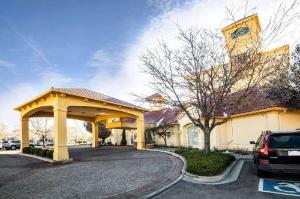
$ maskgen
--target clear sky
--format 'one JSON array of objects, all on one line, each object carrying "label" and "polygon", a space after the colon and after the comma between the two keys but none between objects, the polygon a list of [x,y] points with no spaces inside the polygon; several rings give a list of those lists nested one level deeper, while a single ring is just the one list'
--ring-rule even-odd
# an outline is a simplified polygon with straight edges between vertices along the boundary
[{"label": "clear sky", "polygon": [[[148,79],[141,71],[141,64],[139,59],[147,47],[152,47],[156,45],[158,40],[162,39],[172,44],[176,43],[177,24],[185,28],[193,26],[215,28],[221,33],[220,29],[229,23],[226,19],[225,7],[234,8],[238,17],[242,10],[245,0],[0,0],[0,123],[4,123],[11,129],[19,127],[19,114],[12,110],[15,106],[52,87],[84,87],[125,100],[132,101],[131,93],[144,94],[151,94],[151,90],[147,87]],[[248,6],[252,13],[258,13],[263,27],[267,20],[276,10],[281,0],[250,0]],[[292,45],[299,39],[299,29],[300,25],[299,20],[293,24],[293,32],[285,39],[280,40],[280,44],[288,43]]]},{"label": "clear sky", "polygon": [[121,53],[140,32],[149,21],[149,17],[159,14],[159,10],[155,6],[148,1],[138,0],[91,0],[87,1],[71,0],[28,0],[24,1],[20,0],[2,0],[0,4],[0,65],[1,75],[0,84],[4,91],[11,88],[12,84],[22,81],[37,83],[46,76],[46,72],[56,75],[62,73],[67,77],[64,82],[68,82],[68,78],[77,79],[83,81],[88,78],[93,72],[89,66],[90,57],[100,49],[104,52],[114,57],[114,63],[109,63],[105,67],[109,68],[109,73],[114,73],[118,68],[118,62],[121,58]]}]

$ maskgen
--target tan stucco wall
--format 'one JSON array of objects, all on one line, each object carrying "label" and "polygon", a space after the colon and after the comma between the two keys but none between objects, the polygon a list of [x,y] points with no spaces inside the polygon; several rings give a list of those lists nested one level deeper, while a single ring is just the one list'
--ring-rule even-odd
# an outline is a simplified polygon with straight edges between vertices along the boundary
[{"label": "tan stucco wall", "polygon": [[216,128],[216,134],[217,148],[222,149],[243,149],[252,150],[253,146],[248,143],[252,140],[256,141],[263,130],[291,130],[295,129],[300,128],[300,112],[290,112],[272,111],[269,112],[256,114],[240,117],[233,118],[223,125]]},{"label": "tan stucco wall", "polygon": [[[211,135],[211,149],[217,148],[220,149],[231,149],[252,150],[253,146],[249,144],[249,141],[256,141],[262,131],[269,130],[291,130],[295,129],[300,128],[300,112],[282,111],[277,110],[275,111],[270,111],[253,114],[250,114],[238,117],[234,117],[221,126],[217,126],[213,131]],[[192,125],[187,117],[182,117],[184,118],[179,119],[179,131],[172,134],[168,139],[168,145],[173,146],[178,146],[189,147],[188,142],[188,138],[189,140],[187,129]],[[204,135],[202,131],[198,128],[198,135],[199,139],[197,148],[202,149],[204,146]],[[156,144],[163,144],[163,139],[156,137]]]},{"label": "tan stucco wall", "polygon": [[[284,111],[270,111],[262,113],[251,114],[238,117],[234,117],[221,126],[217,126],[213,131],[211,135],[211,149],[217,148],[220,149],[231,149],[252,150],[253,145],[249,145],[249,141],[256,141],[262,131],[269,130],[291,130],[295,129],[300,128],[300,112]],[[179,119],[179,124],[173,128],[173,132],[167,139],[167,146],[176,146],[189,147],[188,142],[189,137],[187,130],[192,125],[190,121],[187,117],[182,117],[184,118]],[[112,129],[112,136],[106,140],[111,139],[112,143],[119,145],[121,141],[122,131],[121,129]],[[199,139],[197,148],[203,149],[204,145],[204,135],[202,131],[198,128],[198,135]],[[126,130],[126,136],[127,144],[131,146],[131,137],[135,130]],[[156,144],[164,145],[164,140],[156,135],[154,139]]]},{"label": "tan stucco wall", "polygon": [[279,118],[280,124],[280,129],[282,130],[299,129],[300,127],[300,113],[298,112],[291,112],[287,113],[281,113]]},{"label": "tan stucco wall", "polygon": [[[188,128],[192,126],[194,126],[193,125],[190,120],[186,117],[182,117],[182,118],[178,120],[178,121],[180,125],[180,136],[179,134],[180,142],[179,140],[180,145],[179,146],[185,147],[189,147],[189,141]],[[199,137],[198,146],[195,148],[203,149],[204,145],[204,135],[202,130],[198,128],[198,139]],[[211,149],[213,149],[216,145],[217,144],[216,139],[216,133],[214,129],[213,132],[212,131],[210,139],[211,145]]]},{"label": "tan stucco wall", "polygon": [[[249,141],[253,140],[257,140],[261,132],[268,129],[268,114],[256,114],[258,115],[253,115],[242,117],[235,118],[231,119],[222,126],[217,127],[216,132],[217,132],[218,142],[216,146],[219,149],[246,149],[250,150],[253,146],[249,145]],[[277,124],[277,121],[272,122]]]},{"label": "tan stucco wall", "polygon": [[[170,129],[171,133],[172,132],[169,137],[168,135],[167,139],[167,146],[180,146],[180,140],[179,135],[180,137],[179,130],[179,126],[177,125]],[[154,140],[155,140],[155,144],[160,145],[164,145],[165,143],[164,144],[164,139],[157,135],[155,135]]]},{"label": "tan stucco wall", "polygon": [[217,142],[218,140],[217,148],[222,149],[227,149],[225,148],[234,149],[244,149],[251,150],[253,146],[248,143],[252,140],[256,141],[262,131],[269,130],[291,130],[299,128],[300,124],[300,112],[287,112],[273,111],[271,112],[263,113],[234,118],[230,120],[224,125],[217,128]]},{"label": "tan stucco wall", "polygon": [[[112,129],[112,133],[111,136],[106,139],[106,142],[111,141],[111,142],[113,145],[117,144],[115,145],[120,145],[122,137],[122,134],[123,130],[121,129]],[[131,145],[133,144],[132,141],[131,137],[132,137],[135,132],[135,130],[126,130],[125,134],[126,136],[127,145]]]}]

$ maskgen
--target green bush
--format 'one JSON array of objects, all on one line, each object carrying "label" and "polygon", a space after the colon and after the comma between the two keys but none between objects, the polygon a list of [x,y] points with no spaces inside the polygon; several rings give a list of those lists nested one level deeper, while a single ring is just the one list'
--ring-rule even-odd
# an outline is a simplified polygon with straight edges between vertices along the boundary
[{"label": "green bush", "polygon": [[22,149],[23,153],[35,155],[48,158],[53,159],[53,150],[44,149],[40,148],[26,147],[25,147]]},{"label": "green bush", "polygon": [[34,154],[34,148],[30,147],[29,146],[28,154]]},{"label": "green bush", "polygon": [[48,150],[47,149],[43,149],[41,154],[39,154],[43,157],[47,157],[47,154]]},{"label": "green bush", "polygon": [[217,175],[223,172],[235,159],[234,155],[217,152],[214,152],[206,153],[200,150],[196,150],[194,149],[190,150],[184,149],[179,149],[181,150],[177,150],[174,152],[180,155],[181,155],[186,159],[187,163],[187,172],[197,175],[206,176],[212,176]]},{"label": "green bush", "polygon": [[53,150],[48,150],[47,153],[47,157],[51,159],[53,159]]},{"label": "green bush", "polygon": [[29,152],[30,147],[24,147],[22,150],[22,152],[28,154]]},{"label": "green bush", "polygon": [[34,148],[34,154],[32,155],[38,155],[38,153],[40,149],[41,148]]},{"label": "green bush", "polygon": [[39,148],[36,148],[35,151],[35,155],[41,156],[40,155],[43,149]]},{"label": "green bush", "polygon": [[122,146],[123,146],[127,145],[126,134],[125,135],[125,130],[123,130],[122,134],[122,138],[120,144]]}]

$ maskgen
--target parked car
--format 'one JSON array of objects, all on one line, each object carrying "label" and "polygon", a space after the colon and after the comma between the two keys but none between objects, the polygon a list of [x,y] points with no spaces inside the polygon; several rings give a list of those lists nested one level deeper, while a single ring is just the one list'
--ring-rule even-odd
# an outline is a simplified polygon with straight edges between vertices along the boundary
[{"label": "parked car", "polygon": [[[45,146],[53,146],[54,144],[54,142],[49,140],[46,140],[45,142]],[[43,142],[42,141],[38,141],[36,145],[39,146],[43,146]]]},{"label": "parked car", "polygon": [[49,140],[45,142],[45,145],[48,146],[54,146],[54,142]]},{"label": "parked car", "polygon": [[274,173],[300,173],[300,130],[294,130],[292,131],[267,131],[263,132],[256,142],[252,141],[251,140],[250,144],[255,144],[253,151],[253,159],[257,169],[257,175],[262,177],[269,173],[269,172]]},{"label": "parked car", "polygon": [[87,144],[87,141],[83,140],[84,139],[80,139],[75,142],[75,143],[79,145],[83,145]]},{"label": "parked car", "polygon": [[10,140],[6,141],[3,141],[2,144],[2,148],[9,150],[9,149],[12,150],[20,149],[21,142],[18,140]]},{"label": "parked car", "polygon": [[33,141],[29,141],[29,147],[32,147],[33,148],[37,146],[37,144]]}]

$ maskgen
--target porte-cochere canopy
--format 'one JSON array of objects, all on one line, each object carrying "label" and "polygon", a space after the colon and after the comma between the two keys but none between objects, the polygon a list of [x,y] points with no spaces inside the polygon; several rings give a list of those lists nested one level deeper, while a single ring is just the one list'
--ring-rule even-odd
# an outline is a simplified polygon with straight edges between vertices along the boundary
[{"label": "porte-cochere canopy", "polygon": [[67,128],[66,119],[68,118],[92,122],[93,147],[97,147],[98,135],[96,123],[104,120],[109,128],[137,128],[137,149],[141,149],[145,147],[144,132],[144,113],[145,109],[123,101],[97,92],[82,88],[53,88],[53,87],[27,102],[14,109],[21,112],[21,149],[29,145],[29,126],[28,121],[30,117],[54,117],[54,154],[53,159],[57,161],[68,160],[69,158],[67,143]]}]

